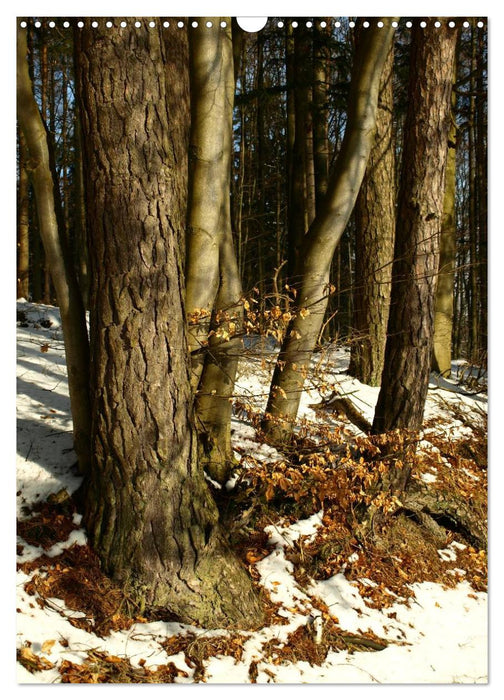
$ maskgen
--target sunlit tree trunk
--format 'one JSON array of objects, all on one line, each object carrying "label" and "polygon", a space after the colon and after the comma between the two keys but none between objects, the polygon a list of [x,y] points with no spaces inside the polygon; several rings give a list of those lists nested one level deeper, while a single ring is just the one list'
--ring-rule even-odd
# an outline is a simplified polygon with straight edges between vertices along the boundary
[{"label": "sunlit tree trunk", "polygon": [[414,27],[411,53],[408,113],[406,117],[402,172],[398,211],[390,312],[383,375],[373,423],[373,432],[377,433],[399,428],[417,430],[421,427],[430,374],[434,324],[434,307],[439,259],[439,244],[442,221],[446,166],[451,115],[451,95],[457,31],[444,22],[437,29],[430,18],[427,28]]},{"label": "sunlit tree trunk", "polygon": [[51,167],[47,133],[33,94],[28,68],[26,31],[18,28],[17,43],[17,111],[19,124],[25,138],[30,161],[30,167],[37,208],[38,222],[48,268],[51,273],[60,311],[65,344],[65,351],[73,425],[74,446],[82,472],[87,472],[89,465],[90,432],[89,375],[89,348],[84,310],[80,293],[68,252],[65,248],[58,226],[56,197],[58,190]]},{"label": "sunlit tree trunk", "polygon": [[192,385],[195,392],[196,423],[200,440],[200,460],[211,476],[219,482],[225,481],[234,463],[231,442],[231,402],[238,361],[242,346],[240,335],[243,320],[242,293],[231,230],[230,183],[233,133],[232,128],[234,89],[233,50],[230,18],[226,18],[226,28],[214,19],[212,28],[206,27],[207,18],[201,18],[200,28],[192,30],[190,36],[190,69],[192,113],[189,214],[186,309],[189,322],[190,346],[192,357]]},{"label": "sunlit tree trunk", "polygon": [[197,459],[196,433],[193,427],[189,360],[183,298],[183,275],[180,246],[186,219],[187,187],[187,142],[180,139],[179,126],[189,121],[181,70],[188,39],[183,30],[171,29],[166,39],[143,18],[140,27],[110,31],[92,28],[89,23],[76,33],[78,77],[82,117],[91,271],[91,320],[93,428],[93,462],[86,495],[85,522],[91,542],[105,570],[140,608],[165,608],[182,621],[208,627],[255,625],[262,614],[246,573],[228,547],[218,524],[218,514]]}]

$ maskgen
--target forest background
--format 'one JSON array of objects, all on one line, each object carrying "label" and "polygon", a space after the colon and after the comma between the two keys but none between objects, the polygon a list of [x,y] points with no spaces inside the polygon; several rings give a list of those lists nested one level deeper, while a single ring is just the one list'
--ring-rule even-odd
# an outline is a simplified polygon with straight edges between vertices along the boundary
[{"label": "forest background", "polygon": [[[123,15],[128,14],[128,10],[125,8],[125,4],[121,3],[121,9],[117,8],[115,14]],[[9,273],[11,276],[11,281],[13,284],[12,270],[16,268],[14,262],[11,257],[9,264]],[[291,16],[295,14],[296,10],[289,4],[288,14],[283,15],[286,16]],[[64,10],[61,10],[58,14],[57,10],[53,10],[52,12],[46,11],[45,15],[52,14],[56,16],[60,14],[64,14]],[[475,8],[467,8],[467,15],[475,15]],[[15,202],[15,194],[11,188],[10,204]],[[163,13],[160,7],[157,13],[153,7],[152,16],[156,16]],[[233,15],[240,14],[237,10],[237,6],[233,5],[231,12]],[[490,160],[490,166],[496,160],[495,153],[493,150]],[[195,8],[192,13],[196,16],[203,13],[203,8],[199,11]],[[457,6],[457,14],[462,14],[464,11],[463,7]],[[451,13],[448,7],[445,11],[443,7],[443,13],[441,14],[447,15]],[[281,8],[275,12],[275,16],[282,16]],[[12,313],[12,309],[6,310],[6,318],[9,318],[9,314]],[[14,428],[12,425],[12,430],[7,429],[7,435],[9,431],[12,436],[14,433]],[[92,14],[92,10],[90,7],[89,12],[86,8],[86,15]],[[322,7],[318,14],[322,17],[324,10]],[[439,7],[432,11],[439,15]],[[483,14],[482,8],[478,8],[478,14]],[[358,6],[356,9],[352,8],[352,12],[359,12]],[[380,7],[380,13],[386,12],[386,7],[383,11]],[[15,218],[12,221],[12,226],[15,227]],[[131,14],[135,14],[135,10],[132,7]],[[495,143],[496,150],[498,150],[497,139]],[[16,10],[17,15],[21,13],[21,10]],[[10,142],[9,147],[12,151],[12,142]],[[12,188],[12,181],[9,182],[9,187]],[[12,377],[7,377],[6,379],[7,383]],[[258,13],[255,5],[254,7],[255,13]],[[328,16],[330,16],[327,9],[325,11]],[[495,250],[498,258],[497,248],[492,250]],[[366,12],[365,8],[361,14],[363,14]],[[15,211],[13,211],[12,216],[15,216]],[[184,13],[188,12],[184,7]],[[498,388],[496,388],[496,396],[498,392]],[[6,297],[4,298],[9,298],[6,291]],[[493,257],[489,256],[491,262]],[[428,14],[428,7],[425,14]],[[367,12],[374,12],[368,9]],[[25,14],[30,14],[27,10]],[[496,377],[496,382],[498,382],[498,377]],[[12,421],[12,411],[10,417]],[[13,253],[12,248],[9,252]],[[215,15],[215,13],[212,7],[212,11]],[[12,127],[10,133],[12,136]],[[492,221],[490,218],[490,227]],[[498,408],[497,404],[494,408]],[[190,9],[188,14],[191,14]],[[208,13],[208,7],[207,9],[207,15]],[[300,12],[300,15],[304,14]],[[13,76],[13,70],[11,74]],[[490,175],[490,181],[492,179]],[[495,43],[498,44],[497,40]],[[3,279],[5,280],[6,275]],[[9,172],[12,173],[12,170]],[[8,191],[8,189],[4,191]],[[270,12],[271,15],[271,9]],[[8,46],[8,44],[5,45]],[[9,219],[6,220],[9,221]]]}]

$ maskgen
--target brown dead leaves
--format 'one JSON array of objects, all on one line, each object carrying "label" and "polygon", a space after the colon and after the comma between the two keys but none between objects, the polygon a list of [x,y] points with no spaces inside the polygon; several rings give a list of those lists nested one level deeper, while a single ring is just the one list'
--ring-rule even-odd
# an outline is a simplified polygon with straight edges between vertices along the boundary
[{"label": "brown dead leaves", "polygon": [[115,656],[101,651],[91,650],[82,664],[77,664],[64,659],[59,668],[62,683],[72,683],[77,684],[86,683],[131,683],[135,684],[144,683],[174,683],[177,677],[188,677],[187,672],[177,668],[173,662],[148,668],[144,659],[140,661],[138,666],[133,666],[128,659]]}]

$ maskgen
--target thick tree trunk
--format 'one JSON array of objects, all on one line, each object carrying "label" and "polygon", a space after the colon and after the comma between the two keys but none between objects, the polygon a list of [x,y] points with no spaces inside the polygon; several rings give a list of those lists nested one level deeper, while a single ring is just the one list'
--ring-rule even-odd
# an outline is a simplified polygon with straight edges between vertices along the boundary
[{"label": "thick tree trunk", "polygon": [[18,214],[17,225],[18,229],[17,242],[18,249],[17,262],[17,297],[22,298],[29,299],[30,292],[29,279],[30,275],[29,262],[29,179],[26,162],[26,149],[25,140],[22,131],[18,130],[18,151],[19,155],[18,162]]},{"label": "thick tree trunk", "polygon": [[421,427],[430,374],[434,321],[434,305],[439,259],[439,242],[442,220],[446,165],[450,125],[452,78],[457,32],[444,22],[437,29],[431,19],[426,29],[416,26],[413,31],[408,110],[406,119],[403,164],[396,231],[396,239],[390,312],[382,382],[374,417],[373,432],[377,433],[399,428],[417,430]]},{"label": "thick tree trunk", "polygon": [[345,137],[322,206],[305,238],[300,259],[298,292],[297,297],[298,313],[289,326],[275,368],[264,423],[264,429],[272,442],[282,442],[291,435],[312,353],[320,333],[327,304],[332,258],[351,214],[362,181],[373,142],[381,72],[395,31],[387,17],[384,28],[367,29],[360,47],[354,68]]},{"label": "thick tree trunk", "polygon": [[30,160],[30,167],[37,208],[38,221],[48,267],[51,272],[61,316],[64,339],[73,425],[74,445],[81,471],[87,472],[89,465],[90,434],[89,373],[89,345],[84,310],[75,274],[58,227],[56,198],[58,189],[53,178],[46,130],[34,97],[26,59],[27,49],[26,31],[19,28],[17,51],[17,107],[19,123],[25,138]]},{"label": "thick tree trunk", "polygon": [[160,30],[150,28],[145,18],[141,27],[110,32],[86,27],[77,34],[78,79],[81,101],[92,281],[91,300],[93,435],[93,463],[86,496],[85,521],[91,542],[107,571],[141,608],[166,608],[182,621],[205,626],[254,626],[262,616],[246,572],[228,548],[218,524],[218,514],[197,461],[196,435],[192,425],[192,406],[179,243],[186,219],[187,181],[187,144],[175,137],[177,126],[189,120],[185,100],[175,100],[167,92],[184,90],[178,79],[188,36],[176,27],[162,40]]},{"label": "thick tree trunk", "polygon": [[349,372],[359,380],[372,386],[379,386],[382,372],[389,310],[395,227],[395,156],[393,138],[393,79],[394,51],[391,45],[382,74],[374,141],[365,175],[358,196],[355,209],[356,239],[356,274],[354,298],[354,332],[356,336],[352,346]]}]

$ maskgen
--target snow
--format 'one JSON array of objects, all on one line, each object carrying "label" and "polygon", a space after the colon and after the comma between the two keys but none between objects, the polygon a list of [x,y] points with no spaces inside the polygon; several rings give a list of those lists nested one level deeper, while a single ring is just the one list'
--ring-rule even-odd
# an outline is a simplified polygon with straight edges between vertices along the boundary
[{"label": "snow", "polygon": [[[207,684],[250,684],[249,666],[257,661],[257,683],[286,684],[308,683],[327,684],[486,684],[488,679],[488,594],[475,591],[464,580],[451,590],[429,581],[411,585],[411,599],[396,599],[392,607],[382,610],[369,607],[355,584],[341,572],[324,581],[314,581],[304,589],[293,577],[293,565],[284,554],[302,536],[313,536],[322,522],[323,511],[292,524],[278,522],[266,527],[272,552],[255,564],[261,584],[280,607],[278,613],[286,624],[274,624],[247,635],[240,662],[229,656],[214,656],[204,662]],[[26,508],[65,488],[71,494],[80,486],[80,478],[75,472],[64,350],[57,308],[18,301],[18,311],[24,311],[28,326],[17,328],[17,518],[26,518]],[[51,598],[41,608],[23,588],[35,573],[16,572],[17,648],[30,644],[31,650],[55,664],[54,668],[32,674],[18,663],[17,678],[18,684],[52,684],[60,681],[57,665],[64,659],[81,664],[90,650],[102,650],[119,657],[128,657],[133,665],[144,659],[148,667],[171,662],[189,675],[176,678],[176,683],[193,685],[194,669],[187,666],[182,652],[169,656],[160,643],[167,638],[179,634],[226,635],[225,630],[205,630],[172,622],[135,623],[129,630],[116,631],[103,638],[72,625],[70,619],[85,613],[69,610],[61,599]],[[263,644],[274,639],[279,645],[301,625],[312,625],[316,639],[323,635],[323,620],[311,596],[322,600],[347,633],[373,632],[391,643],[382,651],[331,651],[322,665],[313,666],[306,662],[275,664],[263,655]],[[344,349],[334,352],[327,367],[343,393],[351,394],[356,406],[371,421],[378,390],[364,385],[344,374],[349,355]],[[259,408],[264,406],[270,365],[247,360],[242,364],[237,390]],[[233,436],[235,448],[252,455],[256,460],[275,461],[281,457],[272,447],[257,444],[254,431],[243,416],[233,418]],[[449,402],[458,399],[452,387],[430,390],[427,408],[430,416],[440,415],[437,395]],[[67,539],[44,553],[52,558],[74,544],[86,544],[85,530],[76,528]],[[314,419],[310,405],[322,399],[316,389],[303,394],[301,415]],[[43,550],[18,539],[23,546],[18,563],[34,560]],[[456,565],[457,551],[464,545],[454,542],[438,554]],[[469,406],[486,404],[486,396],[459,398]],[[235,481],[231,479],[225,487],[232,490]],[[79,528],[81,516],[76,514],[74,521]],[[424,474],[424,479],[435,479],[435,475]]]}]

